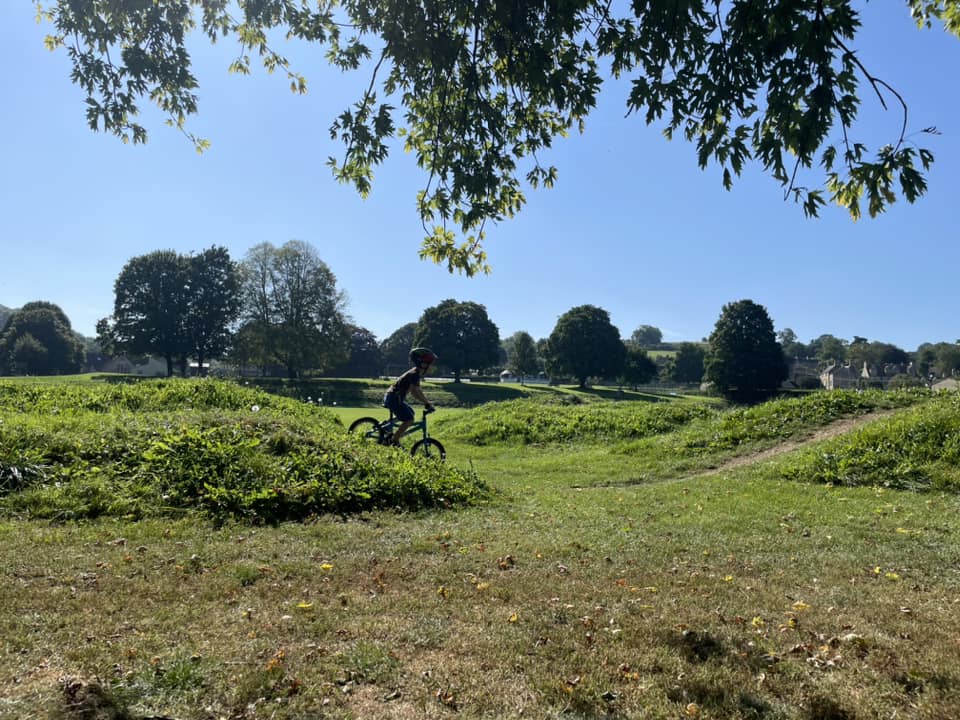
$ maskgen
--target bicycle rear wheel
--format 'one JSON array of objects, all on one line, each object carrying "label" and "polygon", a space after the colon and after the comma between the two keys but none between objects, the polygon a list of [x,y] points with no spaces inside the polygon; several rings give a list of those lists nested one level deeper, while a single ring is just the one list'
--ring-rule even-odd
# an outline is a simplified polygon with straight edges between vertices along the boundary
[{"label": "bicycle rear wheel", "polygon": [[351,424],[348,431],[350,434],[372,440],[378,443],[382,443],[384,439],[384,435],[383,430],[380,424],[375,418],[369,417],[361,417]]},{"label": "bicycle rear wheel", "polygon": [[440,461],[444,461],[446,454],[443,445],[438,441],[432,438],[419,440],[411,447],[411,455],[425,457]]}]

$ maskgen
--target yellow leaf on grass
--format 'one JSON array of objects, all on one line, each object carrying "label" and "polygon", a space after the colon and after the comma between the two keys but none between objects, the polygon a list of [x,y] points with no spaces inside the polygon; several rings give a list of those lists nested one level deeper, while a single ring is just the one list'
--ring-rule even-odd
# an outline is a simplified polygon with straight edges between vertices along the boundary
[{"label": "yellow leaf on grass", "polygon": [[801,600],[797,600],[792,606],[794,610],[799,611],[803,611],[807,610],[812,606]]},{"label": "yellow leaf on grass", "polygon": [[309,611],[313,609],[314,605],[312,602],[308,602],[304,601],[297,604],[297,609],[304,611]]},{"label": "yellow leaf on grass", "polygon": [[331,570],[335,567],[332,564],[328,563],[324,563],[320,565],[320,569],[326,572]]},{"label": "yellow leaf on grass", "polygon": [[514,623],[518,622],[519,618],[518,613],[514,611],[508,619],[508,622],[513,623]]},{"label": "yellow leaf on grass", "polygon": [[893,572],[887,572],[884,577],[888,580],[895,581],[899,580],[901,578],[900,577],[897,573]]}]

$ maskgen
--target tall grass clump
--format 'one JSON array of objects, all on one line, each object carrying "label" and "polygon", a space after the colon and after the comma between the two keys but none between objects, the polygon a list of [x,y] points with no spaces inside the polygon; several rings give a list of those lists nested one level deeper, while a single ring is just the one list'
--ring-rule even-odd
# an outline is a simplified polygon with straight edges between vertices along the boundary
[{"label": "tall grass clump", "polygon": [[528,399],[520,399],[503,402],[486,404],[467,414],[443,421],[443,432],[462,441],[477,445],[508,443],[524,445],[560,443],[575,441],[581,442],[627,440],[671,432],[694,420],[713,416],[718,412],[703,402],[683,400],[658,403],[627,403],[600,401],[583,404],[557,404]]},{"label": "tall grass clump", "polygon": [[836,439],[800,455],[794,460],[781,466],[780,471],[785,478],[801,481],[826,483],[838,486],[872,486],[916,490],[960,490],[960,396],[954,393],[936,397],[916,408],[870,424],[856,432]]},{"label": "tall grass clump", "polygon": [[338,419],[327,410],[226,382],[210,380],[166,380],[118,386],[7,386],[0,382],[0,513],[18,516],[72,518],[110,516],[137,517],[176,515],[199,510],[215,518],[236,518],[267,522],[295,520],[325,513],[349,513],[375,508],[419,508],[469,502],[484,492],[478,479],[451,466],[423,461],[349,437]]}]

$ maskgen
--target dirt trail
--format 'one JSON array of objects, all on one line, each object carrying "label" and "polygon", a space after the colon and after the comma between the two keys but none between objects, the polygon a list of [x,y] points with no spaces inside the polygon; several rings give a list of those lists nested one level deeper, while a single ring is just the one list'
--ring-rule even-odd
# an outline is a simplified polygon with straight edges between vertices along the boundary
[{"label": "dirt trail", "polygon": [[804,446],[821,441],[830,439],[854,430],[866,424],[898,412],[898,409],[877,411],[836,421],[803,438],[788,441],[767,449],[732,458],[714,468],[689,475],[683,476],[682,480],[689,480],[716,474],[747,465],[756,464],[796,450]]}]

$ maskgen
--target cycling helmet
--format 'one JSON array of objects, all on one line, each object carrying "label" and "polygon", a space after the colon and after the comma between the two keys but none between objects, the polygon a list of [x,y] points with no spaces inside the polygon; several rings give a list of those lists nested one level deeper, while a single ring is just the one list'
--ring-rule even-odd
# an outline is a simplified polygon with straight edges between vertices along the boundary
[{"label": "cycling helmet", "polygon": [[437,355],[427,348],[418,347],[411,350],[409,355],[410,361],[417,365],[424,363],[431,364],[438,360]]}]

